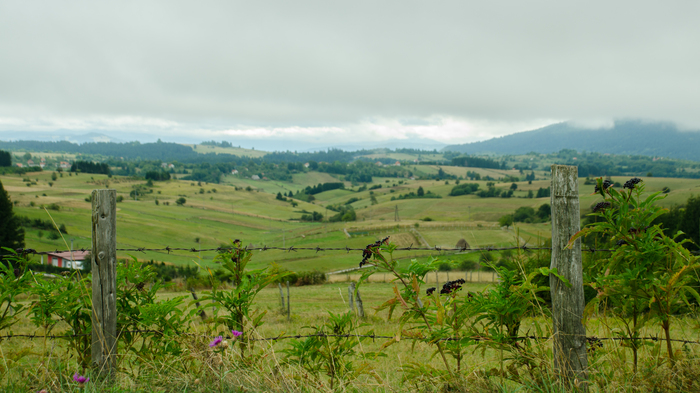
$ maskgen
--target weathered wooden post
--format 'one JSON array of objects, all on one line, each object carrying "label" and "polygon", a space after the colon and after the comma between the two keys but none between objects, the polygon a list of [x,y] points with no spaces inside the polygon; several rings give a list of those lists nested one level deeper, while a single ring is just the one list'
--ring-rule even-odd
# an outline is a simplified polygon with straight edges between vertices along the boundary
[{"label": "weathered wooden post", "polygon": [[351,282],[348,287],[348,291],[349,303],[348,303],[350,311],[353,312],[354,312],[354,305],[353,301],[354,297],[355,283],[353,282]]},{"label": "weathered wooden post", "polygon": [[578,178],[577,167],[573,166],[552,165],[551,197],[552,243],[551,268],[557,269],[558,273],[571,284],[567,286],[556,276],[550,274],[550,285],[553,307],[552,313],[554,338],[553,347],[554,368],[556,372],[583,391],[587,391],[587,373],[586,332],[582,322],[584,307],[582,264],[580,239],[576,241],[571,249],[566,248],[569,239],[580,230],[580,213],[578,193]]},{"label": "weathered wooden post", "polygon": [[355,286],[353,282],[353,290],[355,294],[357,307],[358,311],[358,314],[360,318],[364,318],[365,316],[362,299],[361,298],[359,288],[355,289]]},{"label": "weathered wooden post", "polygon": [[92,250],[91,254],[92,278],[92,338],[91,345],[92,365],[100,375],[111,377],[116,369],[117,346],[116,311],[116,265],[117,261],[116,246],[116,190],[92,190]]},{"label": "weathered wooden post", "polygon": [[290,297],[290,290],[289,281],[286,281],[287,297],[287,321],[289,322],[291,318],[291,314]]},{"label": "weathered wooden post", "polygon": [[284,311],[285,304],[284,297],[283,289],[282,288],[281,283],[278,283],[278,285],[281,301],[281,310]]}]

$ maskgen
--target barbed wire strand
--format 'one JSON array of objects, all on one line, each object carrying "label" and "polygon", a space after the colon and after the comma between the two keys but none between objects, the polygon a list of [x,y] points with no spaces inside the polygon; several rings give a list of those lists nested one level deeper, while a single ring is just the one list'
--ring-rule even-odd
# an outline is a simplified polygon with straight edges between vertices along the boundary
[{"label": "barbed wire strand", "polygon": [[[551,247],[532,247],[524,245],[523,246],[470,248],[444,247],[437,246],[431,247],[397,247],[393,251],[445,251],[464,252],[468,251],[475,252],[488,252],[510,250],[537,251],[538,250],[551,250]],[[250,251],[264,251],[275,250],[291,252],[306,251],[324,252],[329,251],[364,251],[366,248],[344,247],[298,247],[294,246],[286,247],[260,246],[247,246],[243,249]],[[149,251],[158,252],[163,252],[184,251],[193,253],[214,251],[219,252],[225,252],[234,249],[230,247],[223,247],[200,249],[193,247],[174,247],[166,246],[159,248],[147,248],[143,247],[131,248],[117,248],[116,251],[143,252]],[[50,254],[76,252],[88,252],[92,250],[82,248],[71,250],[37,251],[34,249],[17,249],[14,251],[18,254],[46,255]],[[611,252],[615,250],[603,249],[586,248],[581,251],[590,252]]]},{"label": "barbed wire strand", "polygon": [[[258,338],[252,338],[248,341],[274,341],[290,339],[296,339],[316,337],[345,338],[397,339],[397,336],[391,336],[368,334],[335,334],[315,333],[317,334],[278,335],[278,336]],[[0,336],[0,340],[20,338],[29,339],[56,339],[73,338],[91,336],[90,332],[85,334],[57,335],[15,334]],[[400,336],[398,341],[405,340],[446,341],[460,341],[465,339],[475,341],[488,341],[487,337],[474,336],[433,338],[427,337]],[[593,343],[597,341],[651,341],[655,342],[668,340],[654,336],[634,338],[626,337],[608,337],[586,336],[586,340]],[[164,336],[166,332],[155,330],[129,330],[119,332],[120,335],[126,333],[152,333]],[[526,336],[519,336],[512,339],[517,340],[549,340],[554,337]],[[212,339],[216,337],[204,334],[180,332],[174,332],[170,334],[204,337]],[[700,344],[700,341],[680,339],[670,339],[671,342],[677,342],[685,344]],[[227,339],[232,339],[232,336],[226,336]]]}]

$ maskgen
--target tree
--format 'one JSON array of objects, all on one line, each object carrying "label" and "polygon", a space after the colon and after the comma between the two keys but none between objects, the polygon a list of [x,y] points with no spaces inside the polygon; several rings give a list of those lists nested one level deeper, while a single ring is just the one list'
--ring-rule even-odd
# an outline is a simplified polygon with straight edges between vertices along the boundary
[{"label": "tree", "polygon": [[[12,204],[9,195],[5,190],[1,181],[0,183],[0,247],[5,247],[15,249],[24,248],[25,244],[24,237],[25,233],[23,228],[21,226],[19,218],[13,213]],[[0,249],[0,256],[6,253],[4,250]]]},{"label": "tree", "polygon": [[500,226],[504,226],[507,228],[513,225],[513,215],[505,215],[501,217],[498,222]]},{"label": "tree", "polygon": [[8,167],[12,166],[12,157],[10,153],[9,152],[0,150],[0,167]]},{"label": "tree", "polygon": [[518,187],[516,183],[512,183],[510,187],[510,190],[517,190]]},{"label": "tree", "polygon": [[177,199],[176,202],[177,205],[180,206],[184,205],[186,203],[186,199],[183,197],[181,197]]},{"label": "tree", "polygon": [[420,187],[419,185],[418,191],[417,189],[416,195],[419,197],[423,197],[424,195],[424,190],[421,185]]},{"label": "tree", "polygon": [[690,243],[686,244],[686,247],[692,249],[697,249],[700,244],[700,196],[691,196],[686,203],[684,213],[677,228],[685,233],[684,238],[691,240],[694,244]]}]

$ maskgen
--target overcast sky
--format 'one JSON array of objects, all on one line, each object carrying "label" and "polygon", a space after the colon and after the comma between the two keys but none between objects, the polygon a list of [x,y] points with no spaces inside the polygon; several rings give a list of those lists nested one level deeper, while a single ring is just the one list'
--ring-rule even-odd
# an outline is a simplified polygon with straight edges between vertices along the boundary
[{"label": "overcast sky", "polygon": [[585,125],[605,126],[614,119],[631,118],[671,121],[689,129],[700,129],[700,1],[454,1],[259,1],[85,1],[21,1],[0,1],[0,131],[17,130],[17,138],[27,139],[31,132],[51,132],[55,130],[96,131],[119,137],[118,131],[156,135],[170,141],[186,138],[236,140],[247,137],[293,138],[316,143],[422,137],[449,143],[471,142],[569,120]]}]

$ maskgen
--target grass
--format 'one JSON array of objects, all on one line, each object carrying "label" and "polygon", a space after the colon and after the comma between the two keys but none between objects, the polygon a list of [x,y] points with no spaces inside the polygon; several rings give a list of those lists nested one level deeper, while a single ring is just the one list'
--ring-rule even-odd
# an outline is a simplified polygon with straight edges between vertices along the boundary
[{"label": "grass", "polygon": [[[410,230],[415,224],[431,246],[435,245],[451,247],[462,237],[473,247],[505,245],[515,243],[515,232],[493,228],[499,218],[523,206],[538,208],[541,204],[549,203],[549,198],[530,199],[524,198],[529,190],[549,187],[549,180],[519,182],[514,198],[480,198],[473,195],[452,197],[448,195],[455,182],[445,185],[443,181],[376,178],[374,184],[382,184],[382,188],[373,190],[379,204],[371,205],[369,191],[334,190],[318,194],[314,203],[299,202],[297,207],[274,198],[278,191],[295,191],[310,185],[337,180],[328,174],[315,172],[294,175],[294,182],[256,181],[226,175],[223,184],[209,184],[178,180],[155,183],[151,194],[140,196],[138,201],[129,198],[129,192],[137,185],[145,185],[143,180],[87,174],[76,176],[65,173],[50,186],[51,171],[18,175],[0,176],[5,188],[16,202],[15,213],[33,218],[50,219],[40,205],[59,204],[60,211],[48,211],[57,223],[67,225],[68,237],[76,249],[90,247],[91,203],[85,201],[93,189],[102,188],[109,184],[125,201],[118,204],[117,231],[118,248],[162,248],[166,246],[190,248],[215,248],[237,238],[252,246],[363,247],[381,237],[391,235],[398,241],[420,244]],[[331,271],[354,267],[358,262],[355,256],[339,253],[266,251],[256,258],[257,267],[274,262],[291,270],[314,270]],[[669,186],[671,193],[660,203],[665,207],[684,202],[691,195],[700,192],[700,180],[660,178],[646,178],[645,183],[650,193]],[[176,264],[194,264],[213,267],[214,252],[199,252],[147,252],[121,252],[119,257],[126,258],[130,253],[142,260],[153,260]],[[327,216],[335,213],[324,208],[328,205],[347,202],[351,198],[359,198],[353,205],[357,214],[357,221],[349,223],[304,223],[296,221],[304,211],[316,211]],[[520,231],[521,242],[537,243],[537,237],[548,238],[551,232],[550,223],[535,224],[516,224]],[[45,232],[40,237],[37,229],[27,229],[27,247],[39,250],[64,249],[61,240],[50,240]],[[390,201],[392,196],[416,191],[418,186],[442,196],[442,199],[413,199]],[[592,194],[593,185],[583,185],[584,179],[580,179],[580,203],[583,213],[599,198]],[[353,231],[370,233],[348,239],[343,232],[343,228]],[[188,200],[185,206],[175,206],[175,200],[182,195]],[[477,170],[473,168],[442,167],[446,171]],[[430,254],[407,252],[397,256],[410,257]],[[21,180],[28,177],[38,184],[29,187]],[[624,182],[627,178],[613,177],[614,181]],[[511,183],[497,183],[499,187],[509,187]],[[400,222],[394,222],[397,206]],[[249,184],[255,191],[245,191]],[[478,181],[483,189],[486,181]],[[425,217],[434,221],[424,222]]]},{"label": "grass", "polygon": [[[285,350],[290,348],[292,340],[282,340],[256,344],[256,366],[247,366],[237,361],[235,356],[223,356],[221,366],[216,366],[217,358],[207,347],[210,338],[181,337],[189,350],[181,359],[171,359],[166,364],[156,361],[145,367],[125,362],[114,387],[102,384],[92,375],[93,382],[81,390],[71,379],[72,374],[79,371],[62,341],[51,341],[45,348],[40,340],[16,339],[0,342],[4,360],[13,366],[5,372],[1,384],[5,392],[36,391],[45,387],[53,392],[60,391],[71,392],[98,391],[201,392],[217,390],[229,392],[268,391],[331,391],[327,384],[321,385],[304,377],[305,371],[296,366],[284,364]],[[447,388],[443,379],[426,374],[410,377],[411,364],[438,369],[443,367],[433,353],[431,346],[405,339],[382,350],[384,357],[369,360],[376,377],[362,376],[348,386],[347,391],[467,391],[471,392],[504,391],[561,391],[551,370],[551,341],[536,342],[531,350],[541,364],[534,370],[521,369],[518,377],[501,378],[499,374],[499,353],[491,349],[468,351],[462,376],[463,387]],[[700,366],[697,346],[677,346],[680,360],[675,369],[670,370],[659,352],[659,342],[643,347],[639,375],[631,374],[629,350],[614,342],[605,341],[601,349],[589,353],[591,392],[634,391],[691,391],[698,387],[694,377]],[[291,321],[281,309],[279,291],[277,287],[265,288],[256,299],[256,307],[266,311],[265,324],[255,332],[258,338],[311,333],[310,327],[325,323],[330,313],[338,314],[348,311],[348,283],[333,283],[324,285],[291,288]],[[393,283],[368,283],[360,287],[365,310],[368,316],[360,333],[372,330],[378,335],[395,336],[399,327],[395,318],[389,319],[386,311],[375,313],[371,310],[392,297]],[[602,313],[587,321],[587,334],[602,337],[613,337],[617,325]],[[674,333],[676,337],[695,337],[698,332],[694,317],[676,319]],[[534,334],[536,325],[547,330],[550,323],[546,317],[536,316],[525,320],[520,330],[522,334]],[[358,350],[367,353],[380,350],[386,339],[364,340]],[[24,318],[14,330],[16,334],[35,332],[28,320]],[[192,329],[212,335],[220,334],[206,324],[196,322]],[[465,284],[463,292],[485,290],[489,283]],[[177,292],[163,292],[158,295],[159,300],[164,301],[184,294]],[[650,325],[644,335],[656,335],[658,329]],[[180,363],[193,362],[194,368],[185,371]],[[59,324],[53,333],[58,334],[64,327]],[[48,354],[48,359],[33,354]],[[221,370],[229,371],[222,379]],[[15,358],[24,352],[25,357]]]}]

